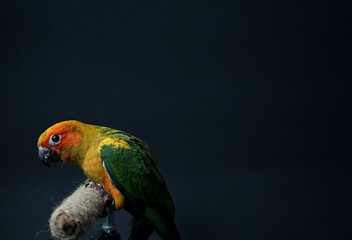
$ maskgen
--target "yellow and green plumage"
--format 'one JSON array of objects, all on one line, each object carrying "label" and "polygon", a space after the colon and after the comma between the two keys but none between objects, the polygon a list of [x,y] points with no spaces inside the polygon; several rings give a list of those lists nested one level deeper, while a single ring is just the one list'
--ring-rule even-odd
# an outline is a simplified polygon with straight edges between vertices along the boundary
[{"label": "yellow and green plumage", "polygon": [[[181,239],[174,222],[174,218],[175,210],[174,205],[163,178],[157,169],[157,162],[146,145],[139,139],[125,132],[105,127],[91,125],[82,123],[78,121],[65,121],[54,125],[46,130],[40,137],[38,141],[38,147],[45,147],[59,154],[63,162],[68,163],[75,164],[81,167],[91,181],[97,183],[101,183],[106,192],[110,194],[115,202],[115,209],[118,210],[124,208],[135,216],[134,225],[132,228],[131,237],[136,239],[144,237],[146,239],[154,229],[163,239]],[[55,145],[51,144],[50,138],[54,135],[60,136],[60,142]]]}]

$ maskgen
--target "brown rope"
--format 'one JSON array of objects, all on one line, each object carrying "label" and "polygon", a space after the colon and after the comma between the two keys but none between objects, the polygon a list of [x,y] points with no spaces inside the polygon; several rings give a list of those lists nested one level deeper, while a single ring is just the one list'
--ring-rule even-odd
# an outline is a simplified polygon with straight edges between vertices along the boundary
[{"label": "brown rope", "polygon": [[78,238],[88,231],[99,216],[101,216],[105,209],[106,196],[107,194],[102,190],[101,186],[90,182],[86,188],[86,184],[81,185],[54,210],[49,220],[52,237],[62,240],[73,240]]}]

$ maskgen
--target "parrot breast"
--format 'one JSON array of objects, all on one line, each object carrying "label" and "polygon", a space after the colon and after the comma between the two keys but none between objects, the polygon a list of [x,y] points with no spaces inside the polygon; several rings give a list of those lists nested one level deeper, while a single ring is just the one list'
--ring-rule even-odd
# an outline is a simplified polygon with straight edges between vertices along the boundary
[{"label": "parrot breast", "polygon": [[90,149],[94,149],[89,151],[88,151],[84,160],[81,167],[87,176],[90,180],[96,183],[100,183],[105,191],[115,200],[115,209],[118,210],[124,207],[125,204],[124,197],[116,187],[112,183],[103,165],[98,146]]}]

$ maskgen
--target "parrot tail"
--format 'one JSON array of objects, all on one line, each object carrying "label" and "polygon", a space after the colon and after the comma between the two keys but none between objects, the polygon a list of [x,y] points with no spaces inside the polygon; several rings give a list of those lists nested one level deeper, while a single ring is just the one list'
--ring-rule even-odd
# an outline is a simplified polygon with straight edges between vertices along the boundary
[{"label": "parrot tail", "polygon": [[150,234],[155,230],[160,237],[164,240],[181,240],[181,238],[175,223],[172,216],[168,214],[159,207],[153,207],[145,204],[132,196],[127,192],[125,192],[125,196],[128,201],[128,203],[125,208],[129,212],[135,217],[132,221],[132,228],[130,236],[130,240],[139,239],[147,239]]},{"label": "parrot tail", "polygon": [[153,226],[154,226],[155,231],[160,235],[162,239],[169,240],[181,240],[178,230],[174,221],[172,217],[167,217],[168,215],[167,214],[163,214],[158,210],[152,207],[148,206],[147,205],[143,216],[146,221]]},{"label": "parrot tail", "polygon": [[147,240],[152,233],[153,231],[153,229],[143,218],[139,217],[134,217],[131,221],[132,227],[130,235],[128,239],[131,240]]}]

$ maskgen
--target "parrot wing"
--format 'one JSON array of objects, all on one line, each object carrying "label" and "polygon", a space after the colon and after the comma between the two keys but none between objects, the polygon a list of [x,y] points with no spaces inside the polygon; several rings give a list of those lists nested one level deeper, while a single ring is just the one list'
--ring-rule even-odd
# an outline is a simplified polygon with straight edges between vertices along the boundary
[{"label": "parrot wing", "polygon": [[181,239],[173,219],[174,215],[174,205],[165,183],[162,177],[156,168],[156,162],[145,144],[138,139],[132,138],[125,135],[123,140],[119,137],[110,137],[105,139],[100,145],[100,155],[103,161],[104,166],[112,182],[115,186],[125,197],[139,215],[154,228],[155,231],[164,239]]}]

